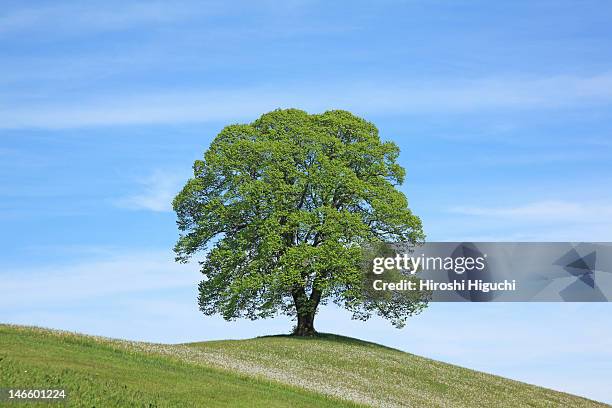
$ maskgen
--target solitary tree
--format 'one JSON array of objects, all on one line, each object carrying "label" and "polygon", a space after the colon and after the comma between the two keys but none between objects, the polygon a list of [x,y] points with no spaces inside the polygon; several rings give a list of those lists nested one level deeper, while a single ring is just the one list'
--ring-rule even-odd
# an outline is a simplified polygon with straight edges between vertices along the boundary
[{"label": "solitary tree", "polygon": [[426,303],[422,298],[371,298],[363,291],[362,244],[370,242],[399,241],[416,243],[424,238],[419,218],[411,213],[404,195],[395,188],[403,182],[405,171],[396,162],[400,150],[393,142],[381,142],[375,125],[345,111],[336,110],[314,115],[295,109],[268,112],[252,123],[226,126],[212,142],[203,159],[194,162],[194,174],[174,200],[173,205],[177,214],[180,237],[175,247],[178,262],[187,262],[192,255],[202,251],[205,255],[200,267],[204,278],[199,285],[199,307],[205,315],[220,314],[228,320],[244,317],[255,319],[285,313],[297,319],[293,334],[302,336],[315,335],[314,320],[318,306],[331,300],[351,311],[355,318],[366,320],[374,313],[389,319],[400,328],[407,317],[420,311]]}]

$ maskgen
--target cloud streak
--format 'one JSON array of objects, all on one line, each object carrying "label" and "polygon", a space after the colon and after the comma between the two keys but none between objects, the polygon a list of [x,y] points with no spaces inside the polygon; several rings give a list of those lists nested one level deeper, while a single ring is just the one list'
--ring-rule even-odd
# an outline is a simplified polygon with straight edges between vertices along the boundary
[{"label": "cloud streak", "polygon": [[134,294],[182,288],[194,288],[200,275],[194,270],[193,266],[174,263],[172,251],[147,251],[124,253],[116,251],[111,254],[68,264],[39,267],[3,267],[0,275],[2,282],[0,289],[0,309],[26,310],[37,305],[44,306],[78,304],[98,298],[111,298],[116,295]]},{"label": "cloud streak", "polygon": [[20,8],[9,11],[0,16],[0,34],[43,31],[47,32],[51,26],[55,34],[68,32],[74,30],[80,32],[110,31],[124,29],[145,24],[155,24],[173,22],[191,18],[195,15],[202,14],[202,8],[196,8],[174,3],[170,6],[160,2],[135,2],[131,3],[119,2],[111,2],[102,6],[98,4],[93,6],[82,3],[61,3],[47,6]]},{"label": "cloud streak", "polygon": [[313,112],[339,108],[352,110],[360,114],[394,115],[405,114],[455,113],[464,114],[505,110],[557,109],[612,104],[612,73],[586,77],[568,76],[523,79],[517,78],[487,78],[469,81],[434,81],[423,84],[394,82],[390,83],[354,82],[348,83],[312,83],[308,84],[219,90],[178,90],[170,92],[115,93],[97,97],[76,97],[70,101],[39,98],[35,101],[5,104],[0,114],[0,126],[4,128],[70,128],[92,126],[132,125],[240,120],[253,118],[262,112],[281,107],[297,107]]},{"label": "cloud streak", "polygon": [[468,206],[455,207],[450,210],[454,213],[472,216],[487,217],[511,220],[525,220],[554,221],[596,223],[612,219],[612,204],[598,203],[584,203],[561,201],[539,201],[511,207],[490,207]]},{"label": "cloud streak", "polygon": [[135,194],[115,200],[115,204],[119,207],[135,210],[148,210],[156,212],[166,212],[172,210],[172,201],[188,177],[185,175],[166,171],[156,170],[150,176],[140,180],[141,191]]}]

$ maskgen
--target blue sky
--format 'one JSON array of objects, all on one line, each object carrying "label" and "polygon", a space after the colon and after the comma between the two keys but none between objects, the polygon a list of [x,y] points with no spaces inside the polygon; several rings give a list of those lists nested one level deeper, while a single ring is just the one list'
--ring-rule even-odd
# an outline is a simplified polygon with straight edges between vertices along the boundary
[{"label": "blue sky", "polygon": [[[395,141],[402,149],[400,161],[409,172],[404,190],[431,240],[554,241],[612,241],[612,25],[612,5],[605,1],[429,2],[320,2],[299,0],[279,2],[98,2],[3,2],[0,11],[0,240],[0,321],[47,326],[109,336],[165,342],[244,337],[287,331],[292,324],[285,319],[228,323],[198,314],[196,303],[197,265],[174,265],[171,250],[177,234],[169,202],[188,176],[193,163],[225,124],[250,121],[276,107],[298,107],[314,113],[337,107],[350,110],[376,123],[384,139]],[[318,329],[369,339],[441,360],[612,402],[612,333],[609,304],[434,304],[400,331],[381,321],[353,322],[345,312],[329,307],[319,315]]]}]

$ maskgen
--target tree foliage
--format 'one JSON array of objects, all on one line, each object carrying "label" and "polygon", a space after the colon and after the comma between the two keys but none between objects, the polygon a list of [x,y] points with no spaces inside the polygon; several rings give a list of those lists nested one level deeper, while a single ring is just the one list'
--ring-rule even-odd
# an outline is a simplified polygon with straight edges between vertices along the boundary
[{"label": "tree foliage", "polygon": [[253,123],[226,126],[215,138],[203,158],[193,163],[194,174],[174,200],[173,206],[177,214],[180,237],[175,247],[178,261],[186,262],[199,251],[206,255],[200,266],[205,279],[199,284],[199,307],[205,315],[219,314],[229,320],[241,317],[253,319],[269,317],[279,312],[298,317],[297,334],[314,333],[313,321],[318,305],[331,300],[353,312],[355,317],[365,319],[375,313],[390,319],[395,325],[402,325],[406,317],[419,311],[425,304],[420,298],[406,302],[372,300],[363,291],[362,245],[369,242],[392,241],[419,242],[424,239],[420,220],[409,209],[406,197],[396,188],[404,181],[405,171],[397,162],[399,150],[393,142],[381,142],[375,125],[345,111],[336,110],[314,115],[295,109],[273,111],[263,115]]}]

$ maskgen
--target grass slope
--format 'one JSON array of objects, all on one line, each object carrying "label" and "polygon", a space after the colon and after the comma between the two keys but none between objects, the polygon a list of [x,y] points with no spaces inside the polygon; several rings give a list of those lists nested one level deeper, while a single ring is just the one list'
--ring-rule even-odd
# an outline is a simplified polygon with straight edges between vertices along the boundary
[{"label": "grass slope", "polygon": [[428,359],[376,344],[350,338],[332,335],[324,335],[313,339],[303,339],[280,336],[262,337],[248,340],[207,342],[190,344],[192,348],[226,358],[234,363],[227,366],[239,371],[241,366],[258,367],[260,372],[267,372],[269,377],[281,379],[280,372],[284,378],[284,382],[376,406],[447,407],[607,407],[607,405],[579,397]]},{"label": "grass slope", "polygon": [[178,345],[166,345],[112,340],[48,330],[0,325],[0,386],[39,387],[66,387],[70,394],[70,406],[159,406],[256,407],[357,406],[361,404],[385,407],[603,407],[607,405],[582,398],[434,361],[378,345],[340,336],[326,335],[311,339],[276,336],[234,341],[218,341]]},{"label": "grass slope", "polygon": [[[116,341],[47,330],[0,325],[0,387],[12,387],[41,389],[64,388],[68,394],[68,406],[83,407],[314,407],[353,407],[357,404],[333,399],[320,394],[276,382],[219,369],[204,365],[187,363],[171,357],[136,351],[131,348],[129,342]],[[14,407],[36,406],[41,407],[41,403],[4,403]]]}]

